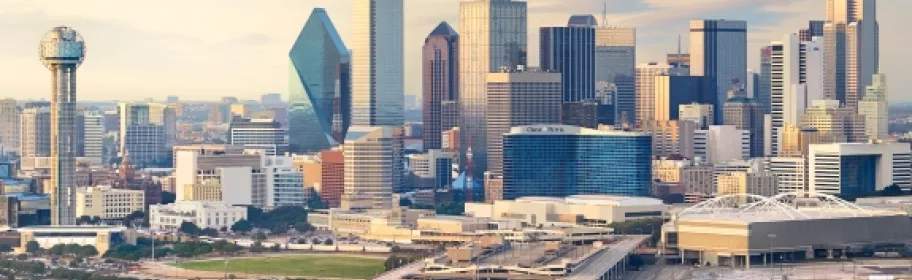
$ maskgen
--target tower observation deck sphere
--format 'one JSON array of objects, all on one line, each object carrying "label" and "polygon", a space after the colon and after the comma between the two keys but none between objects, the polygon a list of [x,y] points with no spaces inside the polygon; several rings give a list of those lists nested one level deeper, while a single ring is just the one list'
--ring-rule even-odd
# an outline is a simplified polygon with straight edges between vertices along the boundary
[{"label": "tower observation deck sphere", "polygon": [[52,29],[43,36],[40,45],[40,59],[45,66],[50,69],[56,65],[73,65],[77,67],[82,63],[85,57],[85,43],[81,35],[71,28],[64,26],[60,26]]}]

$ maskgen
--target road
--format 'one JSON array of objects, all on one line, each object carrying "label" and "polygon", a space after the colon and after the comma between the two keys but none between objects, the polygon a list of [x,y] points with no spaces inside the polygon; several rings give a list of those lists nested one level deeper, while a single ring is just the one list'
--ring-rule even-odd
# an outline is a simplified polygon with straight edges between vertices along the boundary
[{"label": "road", "polygon": [[629,236],[628,238],[613,244],[608,244],[609,248],[601,252],[597,255],[586,261],[574,270],[573,274],[565,279],[572,280],[590,280],[597,279],[606,272],[616,265],[641,244],[650,237],[648,236]]}]

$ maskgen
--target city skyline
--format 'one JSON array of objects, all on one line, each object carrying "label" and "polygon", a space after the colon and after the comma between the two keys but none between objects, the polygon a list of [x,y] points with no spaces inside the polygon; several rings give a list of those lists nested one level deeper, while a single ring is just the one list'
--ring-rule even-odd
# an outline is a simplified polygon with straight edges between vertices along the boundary
[{"label": "city skyline", "polygon": [[[0,47],[0,58],[9,62],[0,67],[0,75],[16,77],[18,82],[0,84],[0,97],[15,97],[19,99],[44,99],[47,93],[44,72],[34,64],[34,41],[40,32],[52,26],[66,24],[80,30],[88,40],[103,41],[88,51],[98,57],[83,68],[80,85],[82,100],[101,100],[116,96],[123,100],[138,100],[149,97],[161,99],[168,95],[193,96],[191,100],[212,100],[222,96],[233,96],[251,100],[266,92],[279,92],[287,99],[287,47],[294,39],[313,7],[321,6],[326,8],[346,42],[350,42],[352,30],[351,1],[336,1],[319,5],[290,1],[278,1],[262,4],[215,5],[218,12],[211,12],[212,6],[203,1],[183,5],[181,10],[169,9],[168,1],[125,6],[114,1],[97,0],[79,3],[62,3],[14,1],[0,4],[0,31],[13,42]],[[757,52],[761,46],[807,26],[807,20],[825,19],[825,0],[771,1],[745,0],[733,1],[701,0],[697,3],[661,0],[608,0],[608,24],[638,28],[638,62],[663,61],[664,55],[675,51],[677,34],[686,35],[689,20],[718,18],[746,20],[748,24],[748,68],[759,69]],[[405,54],[417,53],[427,32],[443,20],[458,27],[458,0],[429,0],[405,4]],[[900,53],[903,42],[899,12],[912,7],[912,3],[896,0],[878,1],[883,57],[881,73],[898,73],[910,58]],[[556,0],[529,0],[528,42],[538,42],[538,26],[563,26],[572,14],[602,10],[602,0],[581,0],[572,6]],[[420,95],[420,56],[405,55],[405,95]],[[895,93],[912,87],[912,82],[900,78],[889,80]],[[529,65],[538,65],[538,44],[529,43]],[[904,101],[910,98],[894,93],[890,101]],[[159,15],[166,12],[174,19],[161,22]]]}]

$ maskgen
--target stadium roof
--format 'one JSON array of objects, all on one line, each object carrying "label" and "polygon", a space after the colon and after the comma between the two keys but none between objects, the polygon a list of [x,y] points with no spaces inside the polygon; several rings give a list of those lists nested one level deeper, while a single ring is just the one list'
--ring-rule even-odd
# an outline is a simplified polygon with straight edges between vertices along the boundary
[{"label": "stadium roof", "polygon": [[819,193],[796,192],[792,193],[785,193],[772,197],[766,197],[749,194],[737,194],[722,196],[694,205],[680,212],[677,216],[677,220],[697,221],[702,220],[717,222],[748,223],[761,222],[794,221],[820,219],[834,219],[858,217],[891,216],[908,214],[900,211],[862,207],[833,196]]},{"label": "stadium roof", "polygon": [[523,197],[515,199],[518,202],[522,202],[533,203],[537,202],[544,203],[560,203],[584,205],[620,206],[641,206],[660,205],[664,204],[660,199],[645,197],[619,196],[609,195],[572,195],[564,198],[554,197]]}]

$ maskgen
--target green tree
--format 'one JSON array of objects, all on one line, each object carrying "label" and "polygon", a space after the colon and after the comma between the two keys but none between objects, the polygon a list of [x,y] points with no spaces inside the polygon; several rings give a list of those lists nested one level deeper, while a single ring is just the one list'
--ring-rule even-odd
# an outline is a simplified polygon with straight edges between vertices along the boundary
[{"label": "green tree", "polygon": [[78,255],[85,257],[89,257],[96,256],[99,254],[95,246],[89,245],[85,245],[80,248]]},{"label": "green tree", "polygon": [[0,253],[3,253],[12,251],[12,246],[9,244],[0,244]]},{"label": "green tree", "polygon": [[65,254],[65,245],[63,244],[58,244],[54,245],[49,249],[47,251],[48,254],[52,255],[57,256]]},{"label": "green tree", "polygon": [[310,224],[306,222],[298,222],[294,224],[294,226],[295,230],[299,232],[307,232],[311,230],[312,228]]},{"label": "green tree", "polygon": [[181,223],[180,227],[179,228],[179,232],[187,234],[187,235],[196,236],[200,233],[201,229],[196,225],[193,223],[185,221],[186,222]]},{"label": "green tree", "polygon": [[896,184],[891,184],[885,188],[881,191],[881,195],[886,196],[900,196],[904,194],[903,190]]},{"label": "green tree", "polygon": [[75,255],[81,252],[82,248],[83,247],[77,244],[66,244],[64,247],[63,253],[67,255]]},{"label": "green tree", "polygon": [[82,216],[80,216],[77,220],[77,225],[85,225],[90,223],[91,221],[91,217],[84,215]]},{"label": "green tree", "polygon": [[231,231],[240,232],[245,233],[251,231],[253,228],[251,224],[248,220],[245,219],[241,219],[234,223],[231,227]]},{"label": "green tree", "polygon": [[100,225],[102,222],[101,217],[97,216],[93,216],[90,221],[90,224],[95,225]]},{"label": "green tree", "polygon": [[26,252],[31,253],[37,253],[41,248],[39,244],[35,241],[28,241],[26,245]]}]

